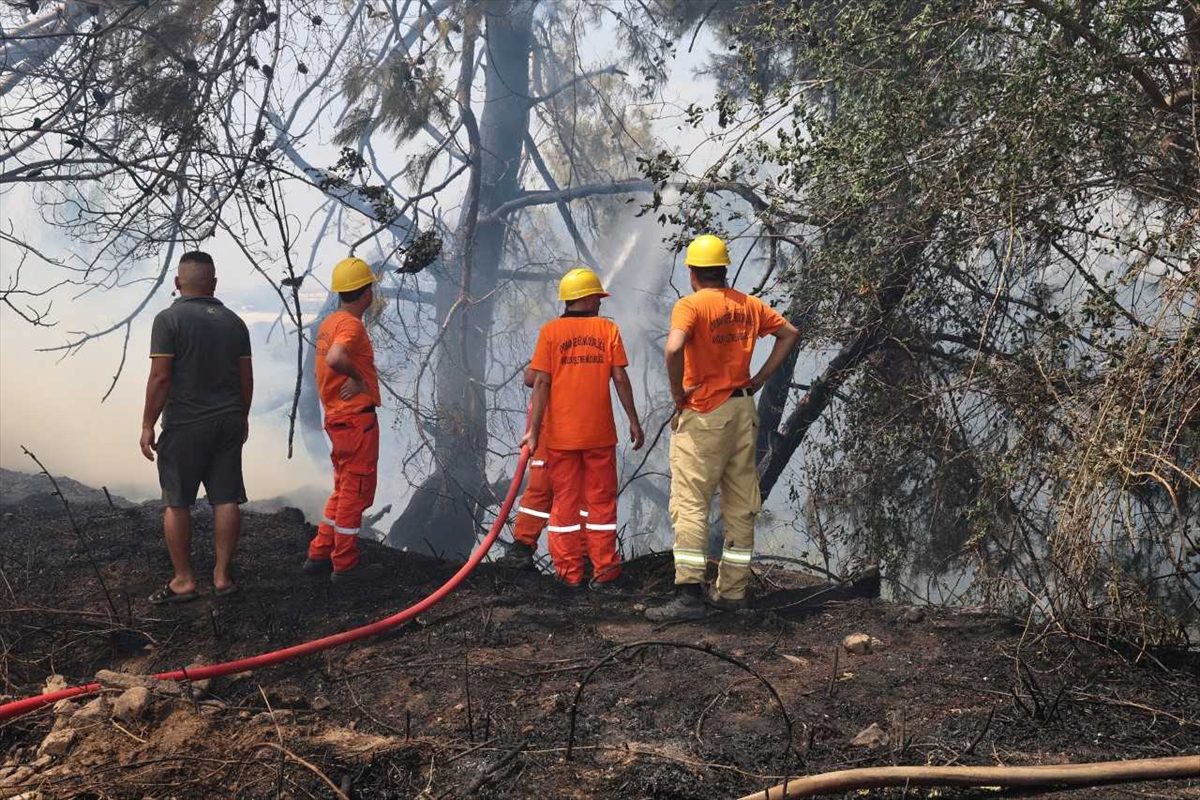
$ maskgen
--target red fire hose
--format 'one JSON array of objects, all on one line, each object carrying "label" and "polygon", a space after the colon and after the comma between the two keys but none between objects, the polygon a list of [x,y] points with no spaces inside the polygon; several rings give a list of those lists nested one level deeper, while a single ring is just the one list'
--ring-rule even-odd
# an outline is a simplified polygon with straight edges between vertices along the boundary
[{"label": "red fire hose", "polygon": [[[237,660],[213,665],[206,665],[160,673],[153,676],[158,679],[175,681],[213,678],[274,665],[301,656],[326,650],[386,632],[410,620],[431,608],[453,591],[479,564],[497,538],[515,501],[530,455],[528,448],[522,447],[511,484],[491,529],[464,565],[443,585],[419,602],[395,614],[365,625],[311,641]],[[94,693],[102,687],[97,683],[90,683],[45,694],[25,698],[0,705],[0,721],[11,719],[66,698]]]}]

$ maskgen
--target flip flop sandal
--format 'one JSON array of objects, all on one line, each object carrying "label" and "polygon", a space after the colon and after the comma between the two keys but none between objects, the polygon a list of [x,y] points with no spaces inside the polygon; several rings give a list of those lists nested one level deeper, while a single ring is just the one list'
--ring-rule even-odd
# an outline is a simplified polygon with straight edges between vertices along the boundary
[{"label": "flip flop sandal", "polygon": [[182,603],[192,601],[197,599],[199,595],[195,590],[185,593],[177,593],[173,590],[169,582],[149,596],[148,600],[151,604],[158,605],[164,605]]},{"label": "flip flop sandal", "polygon": [[220,589],[214,588],[214,595],[218,597],[222,597],[234,594],[240,589],[237,583],[233,583],[228,586]]}]

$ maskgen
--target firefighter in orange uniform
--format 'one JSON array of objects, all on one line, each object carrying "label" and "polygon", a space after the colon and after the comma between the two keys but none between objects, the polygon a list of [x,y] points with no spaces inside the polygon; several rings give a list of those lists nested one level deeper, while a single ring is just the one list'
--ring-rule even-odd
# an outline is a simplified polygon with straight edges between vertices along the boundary
[{"label": "firefighter in orange uniform", "polygon": [[372,346],[362,319],[373,302],[374,273],[363,259],[349,257],[335,264],[331,289],[339,294],[340,307],[323,321],[317,335],[316,380],[325,418],[325,429],[331,441],[334,485],[315,537],[311,540],[303,571],[319,576],[331,571],[331,581],[336,584],[376,577],[382,572],[381,566],[359,564],[358,536],[364,511],[374,503],[380,437],[376,409],[381,401]]},{"label": "firefighter in orange uniform", "polygon": [[553,498],[548,527],[550,552],[557,576],[567,587],[582,587],[586,560],[591,562],[594,584],[601,585],[617,580],[622,570],[616,545],[617,509],[616,431],[608,382],[612,381],[629,422],[630,439],[636,451],[643,445],[644,438],[626,369],[628,362],[618,326],[598,315],[602,298],[608,297],[594,271],[583,267],[569,271],[560,282],[559,298],[567,304],[564,314],[541,328],[530,367],[534,372],[530,429],[522,441],[535,454],[543,451]]},{"label": "firefighter in orange uniform", "polygon": [[[545,440],[539,442],[539,450],[531,454],[528,464],[527,484],[518,504],[515,524],[513,530],[513,542],[497,561],[500,566],[515,569],[532,568],[539,539],[549,520],[553,497],[546,461]],[[524,385],[533,388],[536,374],[533,369],[527,367],[524,372]]]}]

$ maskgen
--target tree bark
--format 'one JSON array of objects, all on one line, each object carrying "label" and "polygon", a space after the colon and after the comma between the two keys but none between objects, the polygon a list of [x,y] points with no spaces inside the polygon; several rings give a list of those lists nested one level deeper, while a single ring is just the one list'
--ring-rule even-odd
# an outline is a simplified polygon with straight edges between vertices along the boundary
[{"label": "tree bark", "polygon": [[926,244],[925,237],[918,237],[904,245],[898,255],[894,268],[888,275],[878,294],[877,308],[860,330],[857,336],[836,354],[795,407],[779,430],[771,430],[767,436],[760,432],[760,450],[758,465],[761,493],[764,499],[769,495],[791,458],[804,440],[811,426],[829,406],[837,390],[853,373],[860,364],[885,341],[893,314],[905,298],[917,273],[919,260]]},{"label": "tree bark", "polygon": [[445,557],[465,557],[473,547],[484,508],[490,504],[491,494],[486,478],[487,430],[485,380],[494,310],[494,293],[505,248],[506,222],[492,211],[519,196],[518,178],[522,149],[528,125],[529,93],[529,58],[532,39],[532,0],[484,3],[485,102],[478,126],[477,201],[466,197],[456,257],[445,261],[435,295],[438,317],[444,332],[436,351],[434,471],[416,490],[409,505],[390,529],[389,544]]},{"label": "tree bark", "polygon": [[[758,399],[759,432],[756,447],[756,459],[760,465],[776,445],[781,435],[779,430],[788,397],[791,393],[792,383],[801,347],[798,345],[788,356],[780,368],[763,386]],[[788,321],[799,328],[799,314],[787,314]]]}]

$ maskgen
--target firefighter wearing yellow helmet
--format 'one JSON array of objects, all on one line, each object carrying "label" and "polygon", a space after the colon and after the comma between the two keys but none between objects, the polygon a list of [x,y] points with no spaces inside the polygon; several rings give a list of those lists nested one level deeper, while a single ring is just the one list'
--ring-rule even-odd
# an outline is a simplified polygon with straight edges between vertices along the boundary
[{"label": "firefighter wearing yellow helmet", "polygon": [[[759,417],[752,395],[780,368],[799,339],[797,330],[766,303],[727,286],[728,251],[724,240],[706,233],[690,242],[685,257],[693,293],[680,299],[673,307],[665,351],[666,369],[678,415],[673,419],[669,456],[671,475],[670,513],[674,530],[675,595],[668,603],[647,609],[646,617],[656,622],[706,617],[708,603],[724,608],[744,607],[754,542],[754,526],[761,504],[755,460]],[[708,550],[708,520],[713,494],[719,486],[725,539],[717,579],[711,598],[706,598],[704,585]],[[770,334],[775,340],[766,362],[751,376],[750,365],[756,340]]]},{"label": "firefighter wearing yellow helmet", "polygon": [[379,427],[375,410],[381,403],[378,378],[370,339],[362,320],[373,300],[376,277],[369,265],[360,258],[348,257],[335,264],[330,287],[339,296],[340,306],[321,323],[317,336],[316,379],[325,419],[325,428],[332,444],[331,455],[334,473],[334,489],[327,502],[316,536],[311,540],[303,571],[317,577],[330,573],[333,584],[351,583],[379,575],[379,566],[360,563],[357,541],[364,511],[374,503],[379,447]]},{"label": "firefighter wearing yellow helmet", "polygon": [[[621,563],[616,544],[617,514],[616,430],[609,388],[611,380],[628,419],[630,440],[635,451],[645,442],[626,369],[628,362],[618,326],[599,315],[601,300],[609,296],[595,272],[583,266],[566,272],[559,285],[559,298],[566,304],[563,315],[541,327],[530,367],[533,390],[529,431],[522,442],[531,448],[535,470],[543,468],[549,491],[532,498],[528,490],[521,503],[510,561],[531,559],[543,519],[548,522],[549,548],[556,575],[567,587],[583,587],[586,561],[591,563],[594,587],[602,587],[621,576]],[[531,490],[537,476],[531,475]]]}]

